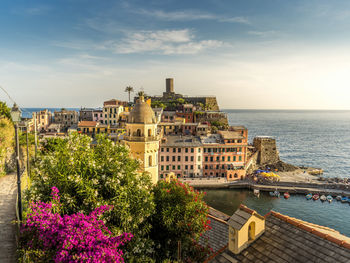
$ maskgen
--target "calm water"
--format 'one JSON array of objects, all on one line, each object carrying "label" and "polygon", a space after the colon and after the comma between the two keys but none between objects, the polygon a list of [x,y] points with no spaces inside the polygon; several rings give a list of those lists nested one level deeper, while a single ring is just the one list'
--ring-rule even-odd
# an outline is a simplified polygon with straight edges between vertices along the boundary
[{"label": "calm water", "polygon": [[[304,165],[323,168],[326,176],[350,177],[350,111],[281,111],[233,110],[227,110],[230,125],[244,125],[248,128],[250,141],[257,135],[275,136],[282,160],[295,165]],[[208,190],[205,199],[209,205],[230,215],[234,213],[238,206],[242,203],[264,215],[272,209],[279,212],[314,223],[333,228],[350,237],[350,205],[334,201],[330,204],[319,201],[307,201],[304,196],[294,195],[289,199],[275,199],[263,193],[258,199],[249,190]]]}]

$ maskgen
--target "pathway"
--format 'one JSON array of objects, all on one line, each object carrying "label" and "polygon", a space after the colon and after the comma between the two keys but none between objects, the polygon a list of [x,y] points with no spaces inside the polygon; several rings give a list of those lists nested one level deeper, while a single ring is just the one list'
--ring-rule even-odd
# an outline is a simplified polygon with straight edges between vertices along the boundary
[{"label": "pathway", "polygon": [[17,188],[16,185],[16,175],[6,175],[0,179],[0,262],[5,263],[16,262],[16,242],[15,235],[16,227],[12,221],[15,220],[16,216],[15,208]]}]

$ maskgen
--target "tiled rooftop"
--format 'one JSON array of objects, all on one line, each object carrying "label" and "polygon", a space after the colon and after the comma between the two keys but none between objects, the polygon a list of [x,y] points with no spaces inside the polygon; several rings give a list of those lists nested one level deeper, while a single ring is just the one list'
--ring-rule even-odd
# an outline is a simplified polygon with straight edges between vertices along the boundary
[{"label": "tiled rooftop", "polygon": [[[341,235],[335,230],[313,224],[298,219],[292,218],[272,211],[265,216],[266,220],[266,226],[264,234],[256,240],[247,248],[237,255],[235,255],[227,249],[228,235],[223,232],[225,228],[228,228],[227,222],[223,220],[212,220],[213,223],[211,231],[215,233],[205,234],[213,239],[209,244],[213,244],[214,252],[218,251],[215,257],[209,259],[211,263],[253,262],[274,262],[278,263],[297,262],[350,262],[350,244],[347,237]],[[243,210],[248,214],[253,210],[248,208]],[[221,237],[220,241],[217,237]]]}]

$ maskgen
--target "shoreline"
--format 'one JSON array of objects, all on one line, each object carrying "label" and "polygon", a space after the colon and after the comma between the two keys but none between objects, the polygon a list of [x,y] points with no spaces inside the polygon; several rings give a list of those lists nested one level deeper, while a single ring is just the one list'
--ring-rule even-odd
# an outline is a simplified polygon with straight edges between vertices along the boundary
[{"label": "shoreline", "polygon": [[185,178],[179,179],[183,182],[187,182],[192,187],[200,189],[248,189],[253,191],[255,189],[268,192],[277,190],[281,192],[288,192],[291,194],[306,194],[310,193],[315,194],[315,193],[335,196],[339,195],[346,196],[350,196],[350,184],[338,183],[330,183],[318,180],[318,176],[311,175],[307,173],[307,169],[297,169],[296,171],[290,172],[275,172],[281,177],[279,182],[267,183],[263,184],[255,182],[251,180],[228,181],[224,178],[206,178],[202,179],[194,178]]}]

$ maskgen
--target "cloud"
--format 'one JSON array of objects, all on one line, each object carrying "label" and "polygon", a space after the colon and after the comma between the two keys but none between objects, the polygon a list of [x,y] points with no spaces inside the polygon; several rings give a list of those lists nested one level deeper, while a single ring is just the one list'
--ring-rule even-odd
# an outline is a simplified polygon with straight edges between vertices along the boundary
[{"label": "cloud", "polygon": [[209,48],[216,48],[223,45],[222,41],[212,40],[206,40],[196,41],[193,33],[188,29],[181,30],[168,30],[146,31],[140,31],[127,33],[126,37],[119,42],[108,42],[107,49],[113,49],[115,53],[124,54],[139,53],[143,53],[147,52],[151,53],[168,55],[173,54],[195,54]]},{"label": "cloud", "polygon": [[246,32],[250,35],[253,35],[263,37],[267,37],[273,35],[277,33],[276,31],[271,30],[269,31],[250,31]]},{"label": "cloud", "polygon": [[214,20],[220,22],[236,23],[249,24],[249,20],[247,18],[238,16],[236,17],[228,17],[220,15],[217,15],[209,13],[201,12],[193,10],[178,11],[172,12],[166,12],[162,10],[152,10],[141,9],[137,10],[132,10],[132,12],[142,15],[148,16],[162,20],[169,21],[183,21],[206,20]]}]

